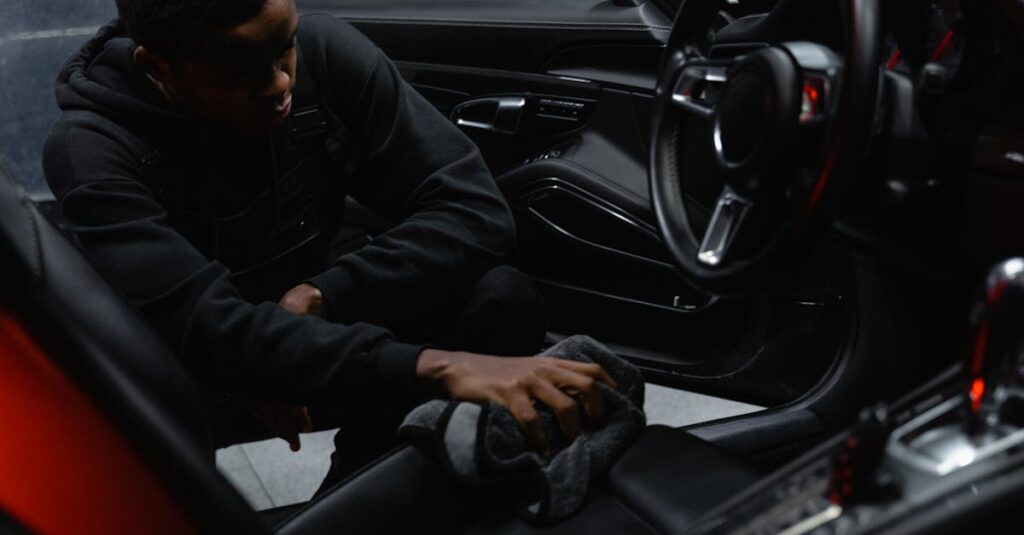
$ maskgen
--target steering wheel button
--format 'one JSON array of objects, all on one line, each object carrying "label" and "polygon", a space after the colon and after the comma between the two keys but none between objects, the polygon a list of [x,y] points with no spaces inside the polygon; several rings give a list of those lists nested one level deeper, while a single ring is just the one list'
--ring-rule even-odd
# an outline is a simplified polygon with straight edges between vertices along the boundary
[{"label": "steering wheel button", "polygon": [[802,97],[799,121],[802,123],[810,122],[818,118],[823,116],[825,88],[825,81],[819,77],[807,76],[804,81],[802,89]]}]

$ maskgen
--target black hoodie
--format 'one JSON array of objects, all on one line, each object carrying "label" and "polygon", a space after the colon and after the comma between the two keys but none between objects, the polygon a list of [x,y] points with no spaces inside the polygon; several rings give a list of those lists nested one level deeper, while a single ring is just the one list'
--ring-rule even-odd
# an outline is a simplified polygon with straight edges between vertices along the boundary
[{"label": "black hoodie", "polygon": [[[374,392],[402,393],[411,391],[421,346],[399,342],[388,330],[366,322],[403,313],[430,314],[509,253],[515,240],[511,215],[474,145],[402,80],[393,63],[351,26],[330,16],[310,15],[299,20],[299,52],[314,80],[296,76],[296,95],[314,83],[330,114],[343,124],[353,142],[349,161],[332,163],[322,174],[329,185],[316,200],[323,233],[329,233],[347,194],[399,222],[395,227],[318,275],[293,271],[294,280],[280,281],[285,288],[306,280],[323,290],[331,322],[290,314],[264,295],[260,301],[232,284],[231,262],[220,256],[221,233],[170,198],[205,206],[218,215],[252,212],[258,200],[273,195],[278,227],[282,221],[277,190],[284,174],[304,158],[290,140],[287,122],[265,137],[232,134],[174,111],[132,59],[134,45],[116,21],[105,27],[67,62],[57,81],[56,95],[62,114],[47,143],[43,159],[47,181],[59,200],[64,218],[89,259],[150,322],[195,375],[226,390],[297,402],[337,399]],[[161,186],[155,188],[146,158],[163,154]]]}]

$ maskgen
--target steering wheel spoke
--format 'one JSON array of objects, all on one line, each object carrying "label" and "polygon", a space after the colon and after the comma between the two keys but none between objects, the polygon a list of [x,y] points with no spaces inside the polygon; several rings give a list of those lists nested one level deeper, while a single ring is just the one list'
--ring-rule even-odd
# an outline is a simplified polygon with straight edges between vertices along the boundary
[{"label": "steering wheel spoke", "polygon": [[752,205],[752,201],[738,194],[730,187],[726,185],[719,197],[714,211],[697,253],[697,258],[700,263],[712,267],[719,265],[731,247]]},{"label": "steering wheel spoke", "polygon": [[727,80],[729,62],[701,60],[691,60],[681,70],[673,90],[671,101],[676,107],[689,114],[702,119],[709,120],[714,116],[716,98],[718,90]]},{"label": "steering wheel spoke", "polygon": [[802,77],[801,98],[799,124],[802,129],[813,129],[825,121],[829,115],[833,113],[837,104],[836,98],[843,71],[843,59],[826,46],[817,43],[802,41],[784,42],[781,47],[785,48],[795,60]]}]

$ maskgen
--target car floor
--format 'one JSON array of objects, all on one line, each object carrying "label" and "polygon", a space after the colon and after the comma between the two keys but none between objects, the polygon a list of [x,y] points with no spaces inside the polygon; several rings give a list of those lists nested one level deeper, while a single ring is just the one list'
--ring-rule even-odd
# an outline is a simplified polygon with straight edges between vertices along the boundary
[{"label": "car floor", "polygon": [[[334,447],[333,440],[335,429],[301,435],[302,449],[298,452],[291,452],[284,440],[274,439],[232,446],[217,451],[216,462],[218,468],[257,511],[308,501],[326,473]],[[754,412],[763,409],[761,407],[724,399],[648,384],[646,390],[645,409],[649,424],[662,424],[677,427]]]}]

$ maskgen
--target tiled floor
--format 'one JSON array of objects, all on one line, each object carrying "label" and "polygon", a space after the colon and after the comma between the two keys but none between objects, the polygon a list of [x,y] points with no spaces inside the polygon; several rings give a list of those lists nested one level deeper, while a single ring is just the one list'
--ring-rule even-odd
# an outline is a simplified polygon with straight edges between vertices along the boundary
[{"label": "tiled floor", "polygon": [[[328,468],[333,447],[333,430],[301,435],[302,447],[299,452],[291,452],[284,440],[276,439],[233,446],[217,451],[217,466],[255,508],[259,510],[307,501],[315,491]],[[649,424],[662,424],[680,426],[753,412],[762,408],[741,403],[647,384],[645,407]]]},{"label": "tiled floor", "polygon": [[259,510],[306,501],[310,498],[326,473],[330,463],[330,455],[333,451],[333,430],[301,435],[302,447],[299,452],[292,452],[283,440],[275,439],[233,446],[217,451],[217,467],[240,491],[253,507]]}]

